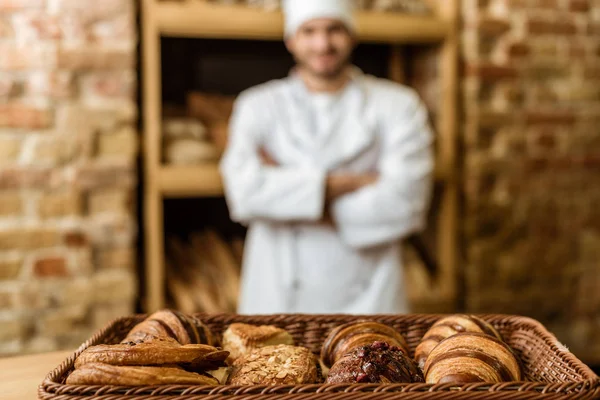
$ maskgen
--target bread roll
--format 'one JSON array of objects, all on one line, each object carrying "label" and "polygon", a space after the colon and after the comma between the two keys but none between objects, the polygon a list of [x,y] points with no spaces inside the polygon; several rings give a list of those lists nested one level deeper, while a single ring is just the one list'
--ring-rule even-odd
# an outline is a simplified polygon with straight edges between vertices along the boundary
[{"label": "bread roll", "polygon": [[481,333],[464,332],[456,334],[440,342],[429,355],[425,367],[426,382],[431,384],[442,383],[457,383],[486,382],[493,383],[513,381],[520,381],[522,376],[519,362],[508,345],[494,337]]},{"label": "bread roll", "polygon": [[426,333],[417,347],[415,353],[415,358],[420,368],[424,368],[428,356],[435,346],[441,341],[460,332],[475,332],[488,334],[502,341],[501,335],[491,325],[480,318],[473,315],[452,315],[438,320]]},{"label": "bread roll", "polygon": [[286,331],[277,327],[268,325],[258,326],[240,323],[234,323],[229,326],[223,335],[222,343],[223,349],[230,353],[228,360],[231,363],[243,355],[254,349],[281,344],[290,345],[294,345],[294,338]]},{"label": "bread roll", "polygon": [[398,347],[391,347],[387,342],[376,342],[370,345],[357,348],[351,352],[346,354],[335,363],[331,368],[327,378],[326,383],[331,384],[354,383],[404,383],[425,382],[422,373],[415,363],[403,350]]},{"label": "bread roll", "polygon": [[317,366],[317,359],[307,348],[287,345],[278,345],[254,349],[234,362],[228,383],[232,385],[289,385],[318,383],[320,376]]},{"label": "bread roll", "polygon": [[369,321],[359,321],[341,325],[332,330],[324,341],[321,352],[321,357],[325,366],[330,367],[344,355],[359,347],[371,344],[378,341],[382,341],[387,343],[391,346],[396,346],[408,355],[408,347],[403,336],[392,327],[377,322]]}]

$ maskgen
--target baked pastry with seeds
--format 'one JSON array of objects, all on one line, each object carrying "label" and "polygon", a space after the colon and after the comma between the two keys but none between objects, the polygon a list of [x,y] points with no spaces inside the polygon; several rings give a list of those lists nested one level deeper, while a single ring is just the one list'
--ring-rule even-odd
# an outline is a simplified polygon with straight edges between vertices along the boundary
[{"label": "baked pastry with seeds", "polygon": [[233,364],[228,383],[232,385],[289,385],[319,383],[320,379],[320,374],[318,370],[316,356],[310,352],[307,348],[287,345],[277,345],[254,349],[237,359]]},{"label": "baked pastry with seeds", "polygon": [[288,332],[275,326],[267,325],[257,326],[241,323],[232,323],[223,334],[222,343],[223,350],[229,351],[230,355],[227,362],[233,363],[238,358],[252,350],[263,347],[283,344],[293,346],[294,344],[294,339]]}]

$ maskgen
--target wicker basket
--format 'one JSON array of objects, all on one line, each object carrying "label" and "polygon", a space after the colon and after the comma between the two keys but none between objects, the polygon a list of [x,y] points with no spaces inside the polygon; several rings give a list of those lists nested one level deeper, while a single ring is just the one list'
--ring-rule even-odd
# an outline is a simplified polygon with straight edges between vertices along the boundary
[{"label": "wicker basket", "polygon": [[[524,367],[524,377],[529,382],[511,382],[499,384],[467,384],[463,385],[443,384],[380,384],[269,386],[226,386],[208,387],[180,385],[145,387],[89,386],[65,385],[64,381],[71,370],[76,356],[89,346],[102,343],[111,344],[119,342],[134,325],[143,320],[144,316],[140,315],[116,320],[85,343],[74,354],[48,375],[39,388],[39,398],[58,400],[92,399],[103,400],[166,400],[171,399],[234,400],[273,399],[296,400],[352,400],[431,399],[473,399],[477,398],[496,399],[583,399],[600,398],[600,380],[594,373],[563,346],[538,322],[528,318],[500,315],[482,315],[481,317],[495,326],[518,355]],[[231,322],[241,322],[256,324],[272,324],[288,330],[299,344],[318,354],[323,340],[331,329],[340,324],[359,319],[375,320],[394,327],[404,335],[412,352],[426,331],[441,315],[352,316],[344,315],[284,315],[266,316],[204,315],[199,315],[216,334],[221,334]]]}]

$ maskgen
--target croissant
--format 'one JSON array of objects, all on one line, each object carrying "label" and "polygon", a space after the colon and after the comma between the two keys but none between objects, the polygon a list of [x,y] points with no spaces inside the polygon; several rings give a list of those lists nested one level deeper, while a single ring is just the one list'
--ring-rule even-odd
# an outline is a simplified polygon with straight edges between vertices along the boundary
[{"label": "croissant", "polygon": [[169,367],[120,366],[98,363],[89,363],[74,371],[66,378],[66,383],[70,385],[112,385],[135,386],[146,386],[172,384],[214,386],[219,384],[218,380],[212,376],[186,371],[182,369]]},{"label": "croissant", "polygon": [[169,338],[149,342],[111,345],[99,345],[90,347],[82,352],[75,361],[75,368],[78,369],[87,364],[97,363],[126,366],[184,365],[189,369],[200,370],[204,369],[215,370],[225,365],[225,360],[230,353],[211,346],[198,344],[181,345],[174,340]]},{"label": "croissant", "polygon": [[502,341],[502,337],[493,326],[481,319],[473,315],[452,315],[438,320],[426,333],[417,347],[415,353],[415,358],[420,368],[424,368],[427,359],[430,353],[437,345],[441,341],[460,332],[476,332],[488,334]]},{"label": "croissant", "polygon": [[152,340],[163,337],[170,337],[176,340],[181,344],[206,344],[212,346],[216,344],[214,336],[206,325],[202,321],[195,317],[178,312],[174,310],[162,310],[152,314],[147,318],[132,329],[121,343],[138,342],[143,342]]},{"label": "croissant", "polygon": [[408,346],[403,336],[392,327],[377,322],[369,321],[359,321],[341,325],[332,330],[324,341],[321,352],[321,357],[324,364],[329,368],[344,355],[359,347],[371,344],[378,341],[384,342],[399,348],[406,354],[408,354]]},{"label": "croissant", "polygon": [[508,345],[494,337],[481,333],[462,332],[452,336],[440,342],[429,355],[425,367],[425,377],[427,383],[452,383],[488,382],[493,383],[513,381],[520,381],[522,376],[519,362]]}]

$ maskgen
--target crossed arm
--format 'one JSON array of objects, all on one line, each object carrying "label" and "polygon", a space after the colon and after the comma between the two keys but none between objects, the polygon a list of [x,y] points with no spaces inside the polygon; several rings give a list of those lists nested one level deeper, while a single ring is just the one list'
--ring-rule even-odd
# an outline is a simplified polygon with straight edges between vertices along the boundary
[{"label": "crossed arm", "polygon": [[398,113],[397,120],[391,119],[384,128],[388,130],[382,156],[378,166],[379,175],[329,173],[316,167],[279,165],[262,148],[260,136],[264,130],[250,101],[238,101],[230,125],[230,142],[221,165],[227,199],[233,219],[242,222],[260,219],[285,222],[292,221],[333,222],[341,237],[348,245],[358,248],[369,247],[396,240],[423,228],[430,195],[433,160],[431,149],[432,136],[427,124],[426,110],[418,101],[404,113]]}]

